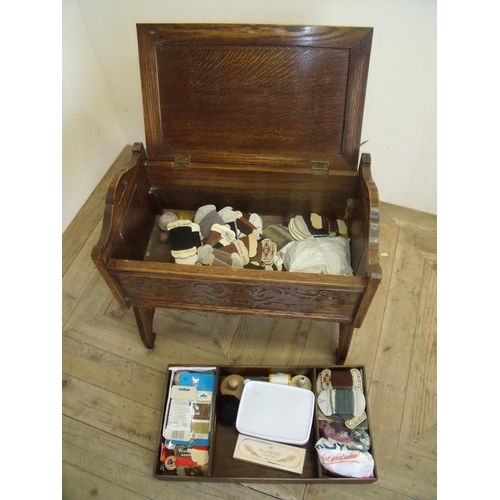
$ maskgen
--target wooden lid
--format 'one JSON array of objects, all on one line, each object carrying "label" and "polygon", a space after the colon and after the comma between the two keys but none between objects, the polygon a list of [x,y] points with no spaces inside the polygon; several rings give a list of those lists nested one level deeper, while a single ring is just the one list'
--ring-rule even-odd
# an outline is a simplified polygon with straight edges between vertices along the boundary
[{"label": "wooden lid", "polygon": [[373,28],[254,25],[192,25],[138,24],[137,28],[143,97],[147,154],[150,160],[174,161],[175,155],[188,155],[193,163],[230,164],[238,168],[246,165],[308,167],[313,161],[327,162],[330,169],[356,170],[357,166]]}]

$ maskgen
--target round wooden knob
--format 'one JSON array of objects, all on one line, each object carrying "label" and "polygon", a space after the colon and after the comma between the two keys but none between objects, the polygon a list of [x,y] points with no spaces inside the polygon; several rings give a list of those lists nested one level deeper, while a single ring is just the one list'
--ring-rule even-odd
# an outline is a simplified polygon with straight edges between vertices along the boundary
[{"label": "round wooden knob", "polygon": [[236,374],[230,374],[222,380],[221,384],[220,389],[221,394],[226,395],[231,395],[235,396],[240,399],[242,392],[245,379],[241,376]]},{"label": "round wooden knob", "polygon": [[228,383],[229,387],[233,390],[235,390],[238,388],[239,382],[237,378],[235,377],[230,377],[228,381]]}]

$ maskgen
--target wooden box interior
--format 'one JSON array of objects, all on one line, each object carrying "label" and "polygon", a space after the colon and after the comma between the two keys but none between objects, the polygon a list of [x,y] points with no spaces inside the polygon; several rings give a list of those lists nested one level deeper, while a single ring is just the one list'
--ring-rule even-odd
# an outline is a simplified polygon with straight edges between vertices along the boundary
[{"label": "wooden box interior", "polygon": [[[341,323],[337,363],[344,363],[352,334],[362,323],[381,278],[378,256],[379,195],[371,174],[370,154],[358,155],[372,35],[372,28],[248,25],[159,25],[141,24],[137,26],[147,146],[136,142],[129,162],[113,177],[107,194],[101,238],[91,253],[93,259],[121,307],[133,307],[142,341],[148,349],[154,346],[153,316],[156,307],[241,314],[257,314],[296,319],[306,318]],[[303,214],[317,213],[332,219],[344,219],[349,227],[352,276],[175,265],[166,245],[159,245],[156,221],[164,210],[193,212],[207,204],[260,214],[263,219],[280,221],[286,213]]]}]

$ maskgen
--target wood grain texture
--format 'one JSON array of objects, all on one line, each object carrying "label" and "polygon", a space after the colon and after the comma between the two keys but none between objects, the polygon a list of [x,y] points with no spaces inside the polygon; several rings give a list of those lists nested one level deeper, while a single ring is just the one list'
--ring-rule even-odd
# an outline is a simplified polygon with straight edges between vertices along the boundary
[{"label": "wood grain texture", "polygon": [[[224,24],[137,24],[137,30],[146,138],[146,147],[136,142],[129,162],[113,176],[107,193],[101,235],[91,257],[120,306],[133,306],[141,339],[146,348],[153,349],[156,336],[152,323],[156,307],[246,315],[263,315],[286,319],[310,319],[342,323],[336,362],[342,365],[349,350],[353,329],[361,326],[380,281],[380,267],[378,261],[379,205],[378,192],[371,175],[370,154],[362,153],[358,168],[359,146],[373,32],[373,28],[309,26]],[[268,215],[315,212],[330,218],[343,218],[350,225],[353,277],[299,273],[270,273],[250,267],[235,274],[231,268],[217,269],[213,266],[181,266],[192,268],[183,270],[173,263],[146,259],[157,217],[165,207],[194,210],[208,202]]]},{"label": "wood grain texture", "polygon": [[[397,447],[399,443],[399,431],[401,427],[406,398],[409,377],[408,368],[410,364],[415,341],[421,288],[421,280],[423,268],[423,261],[418,253],[402,234],[399,239],[400,243],[396,249],[392,274],[388,292],[388,297],[377,352],[377,358],[374,365],[369,394],[369,400],[373,403],[371,407],[371,415],[378,420],[383,421],[386,427],[398,431],[391,433],[384,438],[380,445],[381,451],[384,455]],[[376,437],[383,430],[377,427],[374,431]],[[399,332],[406,332],[402,336]]]},{"label": "wood grain texture", "polygon": [[436,273],[430,264],[424,263],[422,282],[414,341],[412,352],[401,432],[399,439],[400,444],[408,442],[411,437],[422,433],[437,421],[437,397],[436,390],[430,392],[429,388],[437,385],[436,375],[437,365],[436,355],[437,351],[437,314],[435,298],[437,293]]},{"label": "wood grain texture", "polygon": [[[332,196],[341,201],[346,211],[351,203],[354,207],[351,221],[354,276],[307,273],[270,273],[262,270],[248,269],[241,270],[236,274],[233,269],[213,266],[179,266],[169,262],[153,261],[142,257],[151,246],[148,242],[154,233],[152,229],[161,206],[167,206],[152,194],[156,190],[149,183],[142,144],[136,143],[126,168],[120,170],[113,178],[107,193],[101,235],[90,255],[120,306],[134,306],[140,335],[146,348],[153,349],[156,336],[152,326],[154,308],[172,308],[252,315],[258,314],[281,318],[310,319],[351,324],[357,328],[361,325],[380,281],[380,266],[378,262],[379,206],[378,192],[371,176],[369,155],[363,154],[355,191],[343,191],[338,196],[328,192],[329,184],[325,182],[322,190],[325,197],[316,212],[334,216],[335,212],[327,212],[328,199]],[[342,365],[348,352],[351,336],[342,330],[341,349],[337,349],[337,363]],[[190,198],[189,189],[178,191]],[[238,206],[236,197],[229,206]],[[202,203],[203,196],[193,207]],[[262,213],[260,207],[255,206],[256,211]],[[168,185],[166,175],[163,180]]]},{"label": "wood grain texture", "polygon": [[[422,234],[429,238],[435,229],[429,222],[437,218],[381,203],[380,224],[380,248],[383,279],[361,329],[354,336],[347,362],[365,366],[379,479],[376,483],[355,487],[351,485],[280,485],[196,484],[164,483],[152,477],[167,365],[176,363],[215,364],[331,364],[339,332],[330,323],[288,319],[266,318],[177,310],[156,310],[154,324],[159,341],[153,350],[146,350],[137,339],[137,327],[132,310],[119,308],[115,300],[103,305],[103,294],[90,292],[99,277],[98,270],[79,256],[83,246],[90,247],[97,242],[106,189],[101,184],[81,211],[88,220],[95,220],[94,225],[80,224],[80,215],[62,237],[68,266],[64,277],[63,314],[67,321],[62,333],[63,380],[62,423],[63,498],[68,500],[86,498],[128,499],[143,498],[256,499],[273,498],[315,500],[335,497],[341,499],[433,499],[437,497],[436,478],[437,439],[436,414],[436,266],[431,244],[425,253],[418,244],[419,219],[422,224]],[[411,215],[411,228],[404,220]]]},{"label": "wood grain texture", "polygon": [[84,243],[79,251],[75,251],[76,256],[73,261],[73,265],[66,272],[62,280],[62,289],[66,306],[63,311],[63,324],[64,328],[69,328],[82,322],[90,320],[103,314],[113,299],[112,293],[106,283],[100,276],[95,274],[95,266],[93,262],[89,261],[89,253],[92,249],[91,243],[97,239],[101,229],[101,224],[98,224],[95,228],[91,237]]},{"label": "wood grain texture", "polygon": [[176,153],[190,155],[193,161],[208,163],[279,165],[283,163],[307,166],[316,153],[333,168],[356,170],[373,28],[259,25],[200,25],[138,24],[137,28],[148,154],[149,159],[172,160]]},{"label": "wood grain texture", "polygon": [[[104,498],[108,500],[121,499],[167,498],[180,500],[190,498],[206,500],[218,498],[226,498],[230,500],[266,500],[269,496],[236,484],[228,488],[223,484],[217,483],[201,485],[196,483],[168,485],[153,478],[149,466],[154,457],[154,453],[144,448],[72,419],[63,417],[63,447],[66,460],[63,464],[63,477],[69,480],[63,480],[63,499],[68,500],[79,499]],[[283,498],[294,498],[289,495]],[[283,488],[288,492],[291,488]]]}]

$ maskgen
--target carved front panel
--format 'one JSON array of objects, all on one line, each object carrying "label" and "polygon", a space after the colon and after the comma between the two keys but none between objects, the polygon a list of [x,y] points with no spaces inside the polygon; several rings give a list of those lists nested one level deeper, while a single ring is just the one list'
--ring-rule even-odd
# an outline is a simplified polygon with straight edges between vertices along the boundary
[{"label": "carved front panel", "polygon": [[173,308],[207,310],[223,312],[248,313],[250,309],[265,314],[289,317],[306,316],[312,319],[328,319],[340,321],[351,321],[363,293],[338,290],[317,285],[289,286],[278,283],[274,285],[256,283],[251,285],[226,281],[214,282],[183,280],[172,280],[162,277],[146,277],[119,273],[115,277],[126,294],[128,302],[132,305],[151,305],[157,307],[169,307]]}]

